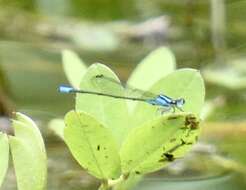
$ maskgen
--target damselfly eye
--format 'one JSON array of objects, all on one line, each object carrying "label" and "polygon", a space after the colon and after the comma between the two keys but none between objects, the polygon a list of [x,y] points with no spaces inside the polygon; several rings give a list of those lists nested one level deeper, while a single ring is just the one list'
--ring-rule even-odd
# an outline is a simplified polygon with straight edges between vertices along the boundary
[{"label": "damselfly eye", "polygon": [[176,104],[178,107],[182,107],[185,103],[185,100],[182,98],[176,100]]}]

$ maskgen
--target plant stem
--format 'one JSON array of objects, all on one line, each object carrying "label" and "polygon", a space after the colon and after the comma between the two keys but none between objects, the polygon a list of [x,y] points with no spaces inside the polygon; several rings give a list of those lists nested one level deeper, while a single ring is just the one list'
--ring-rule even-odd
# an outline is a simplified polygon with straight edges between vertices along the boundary
[{"label": "plant stem", "polygon": [[112,187],[120,183],[126,179],[124,176],[125,175],[121,175],[118,179],[114,180],[108,180],[108,186]]},{"label": "plant stem", "polygon": [[120,183],[128,178],[128,175],[121,175],[118,179],[114,180],[110,180],[110,179],[106,181],[102,181],[102,183],[98,190],[109,190],[116,185]]}]

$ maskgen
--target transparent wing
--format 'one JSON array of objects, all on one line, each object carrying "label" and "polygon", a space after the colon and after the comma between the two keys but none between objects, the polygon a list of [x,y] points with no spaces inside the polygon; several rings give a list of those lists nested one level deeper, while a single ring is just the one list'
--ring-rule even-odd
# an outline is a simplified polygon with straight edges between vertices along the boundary
[{"label": "transparent wing", "polygon": [[[103,92],[107,93],[110,93],[114,95],[118,95],[116,90],[115,92],[114,89],[118,89],[116,87],[122,86],[122,84],[118,81],[112,78],[105,76],[101,74],[102,75],[96,75],[96,76],[91,78],[93,85],[99,85],[103,86],[106,91]],[[125,93],[124,96],[129,97],[135,97],[139,98],[139,97],[148,99],[149,98],[153,98],[157,97],[157,95],[153,93],[144,91],[130,86],[129,85],[125,86],[123,84],[124,89]]]}]

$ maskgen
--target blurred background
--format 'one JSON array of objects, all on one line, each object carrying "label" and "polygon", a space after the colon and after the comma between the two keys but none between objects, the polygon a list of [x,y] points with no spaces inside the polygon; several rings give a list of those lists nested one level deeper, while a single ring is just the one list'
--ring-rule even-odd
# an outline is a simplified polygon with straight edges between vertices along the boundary
[{"label": "blurred background", "polygon": [[[14,109],[29,115],[38,123],[45,138],[48,154],[49,175],[48,180],[48,189],[57,190],[97,189],[98,181],[84,172],[72,158],[63,142],[48,128],[48,123],[52,118],[61,117],[74,106],[73,96],[60,96],[57,91],[57,86],[62,83],[68,83],[62,67],[61,50],[70,49],[76,52],[88,66],[95,62],[100,62],[112,68],[122,80],[126,81],[131,72],[136,66],[148,53],[161,46],[168,46],[175,54],[178,68],[190,67],[200,69],[206,84],[206,101],[203,114],[204,121],[200,145],[181,163],[171,166],[163,171],[150,175],[141,182],[138,189],[163,189],[162,187],[177,189],[184,186],[190,189],[206,189],[211,185],[217,189],[246,189],[245,178],[246,153],[245,149],[246,141],[246,18],[245,10],[246,6],[246,0],[134,0],[42,0],[0,0],[0,129],[11,133],[9,118]],[[2,189],[7,190],[17,189],[13,171],[10,169]],[[194,171],[201,171],[198,176]]]}]

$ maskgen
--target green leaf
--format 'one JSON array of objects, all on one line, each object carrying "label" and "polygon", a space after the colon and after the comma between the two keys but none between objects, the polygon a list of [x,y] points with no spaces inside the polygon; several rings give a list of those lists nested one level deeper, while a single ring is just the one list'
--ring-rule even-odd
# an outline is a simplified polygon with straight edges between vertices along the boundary
[{"label": "green leaf", "polygon": [[169,74],[175,70],[176,64],[175,58],[173,54],[168,47],[160,47],[152,52],[144,59],[140,62],[131,75],[128,81],[128,84],[144,90],[147,90],[154,84],[159,80],[168,74]]},{"label": "green leaf", "polygon": [[86,71],[87,67],[83,61],[78,57],[78,55],[73,52],[69,50],[63,50],[62,53],[62,58],[63,68],[65,72],[68,79],[72,86],[78,88],[80,83],[83,76]]},{"label": "green leaf", "polygon": [[[135,87],[143,90],[147,90],[160,79],[174,71],[176,66],[176,62],[175,57],[168,47],[161,47],[153,51],[145,58],[140,62],[131,75],[127,82],[127,85]],[[136,105],[138,103],[136,102],[130,101],[132,102],[128,102],[129,109],[131,112]]]},{"label": "green leaf", "polygon": [[[204,103],[205,95],[205,91],[204,82],[200,74],[197,70],[191,69],[179,69],[163,78],[156,83],[151,87],[150,91],[159,94],[164,94],[174,99],[181,98],[185,98],[185,103],[182,109],[186,112],[190,112],[194,114],[199,115]],[[156,106],[152,106],[145,103],[139,102],[136,107],[134,111],[132,116],[134,120],[134,126],[139,126],[139,125],[151,120],[158,115]]]},{"label": "green leaf", "polygon": [[0,188],[1,186],[3,181],[6,174],[8,168],[9,154],[9,148],[8,139],[7,135],[0,132],[0,153],[1,151],[0,156]]},{"label": "green leaf", "polygon": [[199,131],[198,124],[199,124],[194,116],[186,113],[166,115],[152,121],[140,127],[134,128],[130,133],[128,137],[122,147],[120,152],[122,164],[122,169],[124,173],[128,173],[143,174],[158,170],[168,164],[171,161],[164,155],[168,153],[173,156],[173,159],[179,158],[183,156],[189,151],[192,145],[196,142]]},{"label": "green leaf", "polygon": [[49,123],[48,125],[51,130],[58,136],[62,139],[64,140],[64,132],[65,124],[63,119],[55,118],[57,119],[52,119]]},{"label": "green leaf", "polygon": [[118,35],[116,35],[114,31],[106,26],[102,26],[104,27],[89,25],[91,26],[86,26],[81,28],[78,30],[74,30],[71,39],[76,46],[83,50],[89,51],[104,52],[109,51],[111,52],[116,50],[119,46],[120,41]]},{"label": "green leaf", "polygon": [[222,66],[219,67],[215,64],[211,64],[213,65],[209,66],[202,71],[204,77],[206,81],[212,84],[218,85],[232,90],[238,90],[245,89],[246,87],[246,63],[245,65],[246,59],[243,57],[241,58],[231,60],[227,60],[227,65],[226,63]]},{"label": "green leaf", "polygon": [[[128,132],[129,128],[128,123],[129,119],[126,101],[124,100],[107,97],[87,94],[77,94],[76,99],[76,110],[83,111],[93,116],[107,128],[110,130],[113,135],[119,146],[124,139]],[[119,86],[118,84],[112,83],[96,83],[94,79],[96,75],[103,75],[114,79],[119,80],[115,74],[109,68],[104,65],[100,64],[94,64],[89,67],[85,75],[84,76],[80,85],[80,89],[93,91],[107,93],[111,94],[113,93],[117,93],[117,95],[124,95],[124,91],[123,87]]]},{"label": "green leaf", "polygon": [[12,126],[13,126],[15,132],[15,136],[9,138],[10,146],[14,164],[15,172],[16,173],[18,189],[21,190],[44,190],[46,187],[47,174],[46,155],[44,144],[42,137],[38,128],[33,121],[26,116],[18,112],[16,115],[17,120],[13,120]]},{"label": "green leaf", "polygon": [[[21,113],[17,112],[15,115],[16,117],[16,121],[19,122],[24,123],[22,124],[26,125],[26,130],[24,130],[20,127],[18,125],[14,125],[15,123],[15,121],[13,122],[13,126],[15,131],[15,135],[16,137],[20,137],[24,139],[28,143],[35,143],[44,154],[45,152],[45,147],[44,142],[42,136],[38,127],[32,119],[31,119],[27,116]],[[46,155],[42,155],[45,156],[46,158]],[[30,133],[32,134],[29,134]]]},{"label": "green leaf", "polygon": [[65,141],[68,146],[74,157],[79,163],[83,167],[91,174],[100,179],[115,179],[119,177],[121,173],[120,163],[120,159],[114,139],[109,130],[92,117],[82,112],[75,111],[71,111],[65,115],[65,122],[66,126],[64,132]]}]

